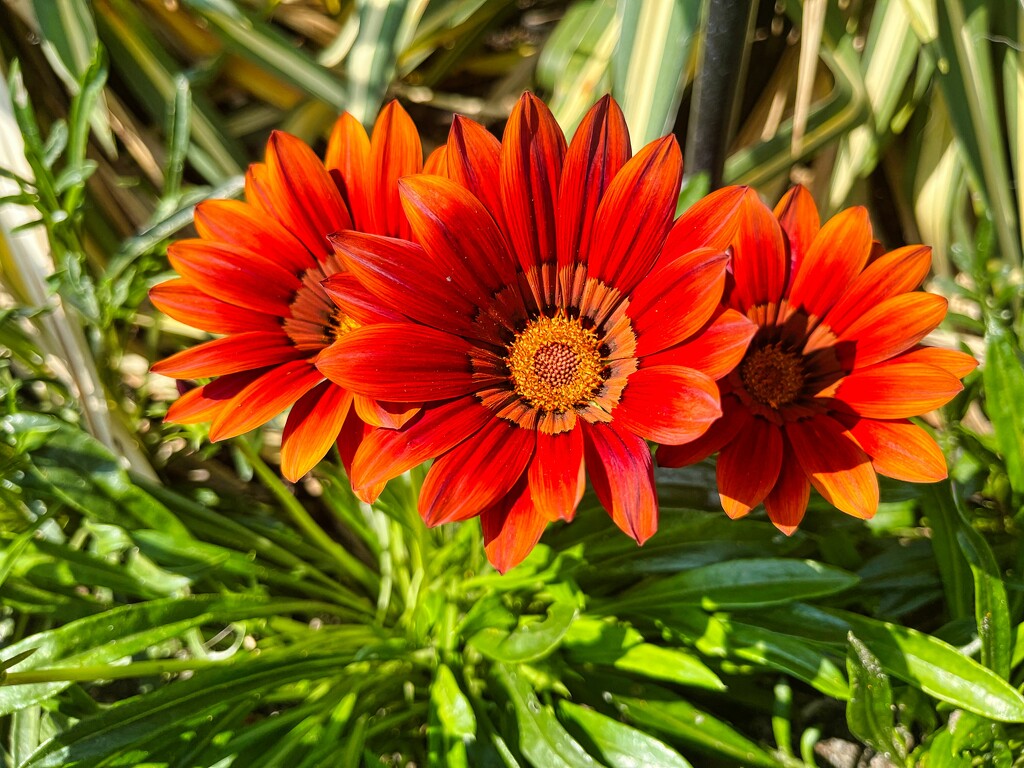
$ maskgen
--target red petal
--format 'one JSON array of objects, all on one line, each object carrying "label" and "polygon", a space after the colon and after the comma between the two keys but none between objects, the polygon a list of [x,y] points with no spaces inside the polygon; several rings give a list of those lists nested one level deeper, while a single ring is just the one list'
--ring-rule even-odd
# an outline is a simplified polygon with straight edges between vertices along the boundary
[{"label": "red petal", "polygon": [[194,424],[210,420],[227,403],[248,385],[267,372],[265,369],[223,376],[205,385],[188,391],[170,406],[165,417],[166,422],[183,424]]},{"label": "red petal", "polygon": [[566,145],[563,133],[546,105],[531,93],[524,93],[514,108],[507,122],[502,141],[500,185],[509,244],[526,272],[544,262],[556,260],[556,204]]},{"label": "red petal", "polygon": [[394,402],[422,402],[458,397],[474,391],[479,387],[473,379],[469,356],[472,346],[464,339],[429,327],[411,324],[383,323],[353,330],[322,352],[317,359],[317,365],[325,376],[346,389],[378,399]]},{"label": "red petal", "polygon": [[896,249],[873,262],[853,280],[834,307],[828,313],[823,322],[837,334],[843,333],[849,326],[864,314],[887,298],[915,290],[925,278],[931,266],[931,248],[918,245]]},{"label": "red petal", "polygon": [[645,358],[643,365],[674,365],[695,369],[716,380],[721,379],[735,368],[744,357],[750,340],[757,331],[757,326],[737,311],[719,307],[705,326],[691,340]]},{"label": "red petal", "polygon": [[481,520],[486,553],[489,561],[500,573],[504,573],[521,562],[532,550],[539,540],[547,524],[545,517],[534,507],[529,488],[526,483],[521,483],[496,504],[481,512]]},{"label": "red petal", "polygon": [[856,370],[839,384],[836,397],[862,417],[877,419],[899,419],[924,414],[948,402],[963,389],[959,380],[948,371],[929,365],[905,361],[902,357],[895,360]]},{"label": "red petal", "polygon": [[370,173],[370,140],[360,122],[348,112],[344,112],[335,123],[328,143],[324,164],[331,174],[350,210],[355,229],[364,230],[371,225],[369,196],[374,187],[374,180]]},{"label": "red petal", "polygon": [[[864,367],[890,358],[911,348],[939,325],[945,316],[948,304],[945,298],[934,294],[915,292],[891,297],[869,310],[849,326],[838,339],[836,344],[840,357],[848,367]],[[851,346],[849,353],[845,352],[844,347]]]},{"label": "red petal", "polygon": [[734,243],[733,266],[735,285],[729,304],[746,314],[749,308],[757,306],[777,307],[785,289],[787,274],[787,261],[782,230],[774,215],[760,200],[754,190],[748,188],[743,197],[738,215],[739,224]]},{"label": "red petal", "polygon": [[354,274],[346,271],[332,275],[320,284],[330,298],[347,316],[361,325],[385,322],[403,322],[408,319],[404,314],[382,304],[381,300],[367,289]]},{"label": "red petal", "polygon": [[382,427],[390,429],[400,429],[419,412],[419,407],[406,404],[386,403],[360,395],[354,395],[354,401],[355,409],[363,421],[374,427]]},{"label": "red petal", "polygon": [[774,211],[786,236],[790,251],[790,271],[803,260],[820,229],[820,218],[813,197],[805,187],[798,185],[789,190],[779,202]]},{"label": "red petal", "polygon": [[724,291],[728,257],[723,253],[701,248],[683,255],[661,266],[635,287],[627,308],[637,340],[636,355],[642,357],[664,350],[693,336],[710,318],[718,305]]},{"label": "red petal", "polygon": [[783,456],[782,436],[778,427],[760,418],[754,417],[749,419],[733,440],[722,448],[717,461],[717,482],[723,508],[728,516],[735,519],[747,514],[768,496],[778,480]]},{"label": "red petal", "polygon": [[400,430],[376,429],[368,435],[356,453],[350,474],[354,488],[361,488],[390,480],[427,460],[445,453],[479,430],[493,418],[493,414],[471,396],[437,406],[424,408],[418,415]]},{"label": "red petal", "polygon": [[[354,477],[353,470],[354,459],[362,444],[375,432],[393,432],[393,430],[383,430],[371,427],[362,420],[354,408],[350,408],[337,437],[336,445],[343,467],[351,482]],[[375,503],[386,485],[385,481],[357,487],[353,483],[353,492],[359,499],[368,504]]]},{"label": "red petal", "polygon": [[560,268],[587,261],[596,213],[603,196],[614,177],[631,156],[630,141],[624,116],[615,101],[609,96],[605,96],[590,109],[577,129],[567,151],[558,192],[558,206],[557,259]]},{"label": "red petal", "polygon": [[299,139],[281,131],[273,131],[268,145],[266,163],[268,185],[265,192],[271,211],[281,224],[303,242],[310,252],[320,259],[333,252],[326,238],[328,234],[353,227],[347,208],[334,181],[320,160],[306,144]]},{"label": "red petal", "polygon": [[162,375],[183,379],[212,377],[275,365],[301,357],[305,354],[297,350],[286,335],[281,332],[252,331],[210,341],[180,352],[154,364],[151,370]]},{"label": "red petal", "polygon": [[670,260],[680,255],[699,248],[708,248],[724,251],[732,242],[741,220],[740,206],[749,188],[740,186],[730,186],[715,191],[698,201],[680,216],[668,234],[661,260]]},{"label": "red petal", "polygon": [[217,441],[243,434],[265,423],[296,402],[303,395],[323,380],[323,376],[307,360],[295,360],[269,370],[244,388],[220,409],[210,428],[210,440]]},{"label": "red petal", "polygon": [[422,173],[450,178],[448,171],[447,148],[443,144],[432,151],[425,161]]},{"label": "red petal", "polygon": [[422,149],[420,139],[414,123],[398,102],[392,101],[381,111],[374,126],[371,142],[370,171],[374,179],[371,216],[373,223],[372,233],[410,240],[411,233],[399,195],[398,180],[402,177],[418,173],[422,168]]},{"label": "red petal", "polygon": [[795,307],[801,306],[810,314],[820,318],[824,317],[848,289],[850,285],[865,266],[872,247],[872,232],[867,210],[862,207],[854,207],[841,212],[828,221],[822,228],[796,269],[789,294],[790,304]]},{"label": "red petal", "polygon": [[674,137],[668,136],[649,144],[625,164],[608,187],[597,211],[588,261],[588,273],[627,294],[651,269],[661,252],[671,225],[678,199],[682,169],[681,153]]},{"label": "red petal", "polygon": [[813,485],[826,500],[839,509],[858,518],[869,519],[876,513],[879,499],[877,478],[869,458],[844,428],[830,417],[820,415],[804,421],[786,423],[786,432],[799,463]]},{"label": "red petal", "polygon": [[602,424],[583,423],[586,468],[597,496],[618,527],[641,544],[657,531],[658,505],[653,476],[653,465],[648,447],[643,439],[616,427],[614,423]]},{"label": "red petal", "polygon": [[281,453],[281,471],[286,479],[296,482],[316,465],[327,453],[338,437],[350,408],[352,397],[347,391],[329,382],[322,382],[296,401],[289,414],[283,431]]},{"label": "red petal", "polygon": [[685,368],[667,366],[641,367],[630,375],[621,400],[613,412],[614,423],[622,430],[627,430],[646,439],[661,443],[678,444],[691,441],[702,435],[722,415],[718,388],[714,381],[701,373]]},{"label": "red petal", "polygon": [[316,266],[316,260],[303,244],[275,220],[256,207],[237,200],[208,200],[197,204],[194,215],[195,228],[201,237],[210,241],[217,241],[252,251],[261,255],[267,260],[297,275],[309,268]]},{"label": "red petal", "polygon": [[734,439],[739,432],[746,424],[749,417],[748,413],[733,397],[727,396],[722,400],[723,416],[714,422],[705,433],[693,441],[680,445],[659,445],[656,456],[659,466],[674,468],[683,467],[703,460],[722,449],[727,443]]},{"label": "red petal", "polygon": [[912,362],[925,364],[940,368],[949,372],[961,380],[978,367],[978,361],[969,354],[956,350],[922,346],[911,350],[900,356],[900,360],[904,362]]},{"label": "red petal", "polygon": [[420,492],[419,511],[425,522],[430,526],[467,519],[478,514],[484,509],[494,504],[509,492],[526,470],[534,451],[536,431],[517,426],[499,418],[493,418],[484,427],[435,461],[428,472]]},{"label": "red petal", "polygon": [[910,482],[936,482],[947,478],[946,461],[941,449],[924,429],[908,421],[880,421],[869,419],[860,419],[849,429],[862,448],[871,458],[876,471],[889,477]]},{"label": "red petal", "polygon": [[501,142],[479,123],[457,115],[454,119],[447,142],[447,177],[469,190],[483,205],[502,229],[506,232],[499,180],[501,171]]},{"label": "red petal", "polygon": [[[434,262],[420,246],[410,242],[349,231],[333,236],[332,240],[347,269],[390,312],[399,312],[421,323],[443,330],[448,330],[476,338],[489,327],[476,322],[478,311],[476,302],[482,289],[478,284],[473,284],[472,293],[463,293],[465,279],[446,281]],[[325,281],[325,288],[333,296],[339,275]]]},{"label": "red petal", "polygon": [[537,433],[536,451],[529,469],[529,490],[534,505],[541,516],[550,521],[561,519],[571,520],[583,493],[585,482],[583,463],[583,440],[581,428],[577,425],[573,430],[557,434]]},{"label": "red petal", "polygon": [[259,312],[282,316],[290,315],[290,305],[301,283],[298,277],[279,266],[270,262],[255,252],[231,245],[197,240],[182,240],[172,244],[168,250],[169,261],[176,271],[205,293],[229,303]]},{"label": "red petal", "polygon": [[764,501],[765,508],[770,519],[777,528],[788,536],[796,530],[803,518],[809,501],[810,489],[810,481],[798,461],[788,440],[783,440],[784,450],[778,479],[774,487]]},{"label": "red petal", "polygon": [[156,308],[178,321],[207,332],[228,334],[250,331],[272,331],[281,329],[280,317],[239,307],[212,297],[189,284],[187,280],[178,278],[167,281],[153,287],[149,293],[150,300]]}]

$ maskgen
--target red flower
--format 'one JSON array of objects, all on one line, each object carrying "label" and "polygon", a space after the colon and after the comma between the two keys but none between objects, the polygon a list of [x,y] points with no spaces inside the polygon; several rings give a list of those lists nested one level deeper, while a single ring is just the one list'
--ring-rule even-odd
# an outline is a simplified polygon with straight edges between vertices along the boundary
[{"label": "red flower", "polygon": [[[720,414],[715,378],[725,374],[741,356],[754,327],[737,313],[717,310],[727,274],[724,247],[742,190],[722,193],[672,227],[681,174],[681,153],[671,136],[649,144],[632,159],[625,121],[615,102],[606,97],[591,110],[568,147],[556,122],[541,101],[526,93],[511,115],[501,144],[477,124],[457,117],[446,148],[434,157],[434,168],[450,178],[422,175],[399,183],[416,244],[350,232],[333,238],[345,266],[387,310],[405,315],[400,321],[369,325],[347,334],[320,356],[318,366],[332,380],[363,395],[399,402],[430,402],[401,430],[377,429],[361,445],[352,464],[352,485],[365,490],[434,457],[419,500],[421,514],[430,526],[481,515],[488,558],[502,571],[523,560],[550,521],[573,518],[588,473],[600,500],[621,528],[641,543],[656,531],[658,510],[647,439],[678,444],[699,437]],[[327,288],[346,313],[357,313],[363,304],[348,282],[332,279]]]},{"label": "red flower", "polygon": [[805,512],[812,484],[832,505],[853,516],[869,519],[876,512],[879,496],[876,472],[908,482],[934,482],[947,476],[944,455],[925,430],[907,420],[945,404],[963,388],[959,380],[976,367],[976,360],[960,352],[917,346],[945,317],[947,302],[941,296],[915,291],[930,270],[930,248],[908,246],[885,254],[875,251],[866,209],[849,208],[821,226],[812,197],[797,186],[778,205],[775,218],[750,190],[743,201],[734,248],[733,283],[725,304],[756,322],[759,329],[740,365],[721,382],[723,416],[702,438],[685,446],[662,446],[656,454],[660,465],[679,468],[720,451],[716,472],[723,506],[729,517],[740,517],[763,501],[772,522],[787,534],[796,529]]},{"label": "red flower", "polygon": [[183,394],[168,410],[167,420],[179,423],[211,422],[210,439],[219,440],[245,433],[291,407],[282,438],[282,473],[295,481],[321,459],[336,440],[347,467],[368,425],[400,426],[416,409],[388,406],[329,382],[316,368],[316,358],[325,347],[364,322],[394,319],[388,312],[365,312],[357,319],[335,307],[320,284],[329,276],[347,277],[326,236],[339,230],[353,229],[406,238],[410,229],[398,198],[397,178],[421,171],[422,153],[417,131],[402,108],[393,102],[382,110],[371,139],[351,115],[342,115],[334,126],[324,163],[298,138],[276,131],[269,140],[265,164],[251,165],[246,180],[245,201],[210,200],[196,207],[195,222],[200,238],[172,243],[167,255],[180,277],[154,287],[149,295],[156,306],[176,320],[223,337],[176,354],[152,366],[155,372],[178,378],[214,378],[212,382]]}]

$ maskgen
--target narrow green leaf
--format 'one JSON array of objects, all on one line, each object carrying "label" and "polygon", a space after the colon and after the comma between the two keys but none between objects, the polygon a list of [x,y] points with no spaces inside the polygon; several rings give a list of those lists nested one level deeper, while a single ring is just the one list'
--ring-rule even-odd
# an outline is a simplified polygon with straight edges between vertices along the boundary
[{"label": "narrow green leaf", "polygon": [[1011,486],[1017,494],[1024,495],[1024,366],[1020,352],[1016,349],[1006,328],[994,319],[989,322],[987,330],[986,360],[983,372],[986,412],[992,423],[1000,453],[1004,461]]},{"label": "narrow green leaf", "polygon": [[931,527],[930,541],[941,578],[950,618],[955,620],[971,616],[971,580],[969,568],[957,539],[957,532],[960,527],[960,520],[947,484],[945,488],[930,485],[925,491],[926,504],[924,508]]},{"label": "narrow green leaf", "polygon": [[482,630],[472,637],[469,642],[478,651],[489,658],[503,663],[512,664],[535,660],[544,657],[556,649],[578,613],[577,607],[569,601],[557,601],[549,607],[547,616],[543,621],[522,623],[510,633],[498,629],[488,628]]},{"label": "narrow green leaf", "polygon": [[559,712],[563,719],[571,722],[584,732],[609,768],[692,768],[689,762],[661,741],[588,708],[583,707],[562,699],[559,703]]},{"label": "narrow green leaf", "polygon": [[850,694],[846,712],[847,722],[851,732],[861,741],[887,757],[905,759],[907,754],[906,743],[895,728],[894,717],[895,711],[889,679],[878,660],[864,644],[851,632],[848,636],[847,669],[850,680]]}]

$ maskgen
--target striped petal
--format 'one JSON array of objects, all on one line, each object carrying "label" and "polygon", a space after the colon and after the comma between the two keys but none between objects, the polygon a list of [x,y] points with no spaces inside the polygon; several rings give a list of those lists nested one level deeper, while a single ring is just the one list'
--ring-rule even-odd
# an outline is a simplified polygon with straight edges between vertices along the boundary
[{"label": "striped petal", "polygon": [[247,385],[221,408],[211,424],[210,440],[217,441],[240,435],[262,425],[292,405],[324,379],[311,363],[305,360],[295,360],[271,369]]},{"label": "striped petal", "polygon": [[275,365],[302,357],[304,353],[295,348],[288,336],[281,332],[252,331],[210,341],[182,351],[154,364],[151,370],[162,375],[183,379],[212,377]]},{"label": "striped petal", "polygon": [[345,112],[335,122],[328,143],[324,163],[348,205],[355,229],[365,230],[372,225],[369,212],[371,204],[369,197],[374,181],[370,174],[370,140],[361,123],[351,113]]},{"label": "striped petal", "polygon": [[808,420],[786,423],[786,435],[801,466],[811,483],[828,502],[844,512],[858,518],[867,519],[875,515],[879,500],[877,477],[869,458],[852,437],[839,423],[827,416],[820,415]]},{"label": "striped petal", "polygon": [[874,468],[879,473],[892,478],[912,482],[936,482],[947,478],[946,461],[941,449],[924,429],[906,420],[884,421],[869,419],[859,419],[849,430],[865,452],[871,457]]},{"label": "striped petal", "polygon": [[547,524],[547,519],[535,507],[528,484],[521,482],[498,502],[481,513],[481,521],[486,553],[489,561],[500,573],[504,573],[521,562],[532,550],[539,540]]},{"label": "striped petal", "polygon": [[585,480],[583,462],[583,442],[582,431],[578,424],[574,429],[556,434],[537,431],[536,450],[529,468],[529,489],[534,506],[545,519],[552,521],[560,519],[572,520],[584,490]]},{"label": "striped petal", "polygon": [[947,403],[964,388],[955,375],[934,366],[898,359],[857,370],[840,382],[835,396],[862,417],[876,419],[900,419],[923,414]]},{"label": "striped petal", "polygon": [[658,505],[653,476],[653,464],[648,447],[642,438],[618,428],[614,422],[592,424],[583,422],[586,469],[598,498],[619,528],[642,544],[656,532],[658,521]]},{"label": "striped petal", "polygon": [[228,334],[252,331],[273,331],[281,329],[281,317],[240,307],[212,297],[192,285],[185,279],[178,278],[163,282],[150,289],[149,298],[155,307],[170,317],[195,328],[212,333]]},{"label": "striped petal", "polygon": [[701,373],[690,369],[666,366],[642,367],[630,375],[621,400],[612,414],[616,425],[645,439],[661,443],[674,444],[689,442],[699,437],[722,415],[718,388],[713,380]]},{"label": "striped petal", "polygon": [[283,431],[281,453],[281,471],[285,478],[292,482],[296,482],[309,471],[325,456],[337,439],[351,407],[352,394],[329,382],[322,382],[296,401],[289,414]]},{"label": "striped petal", "polygon": [[717,461],[717,483],[724,511],[731,518],[737,518],[747,514],[767,497],[778,481],[782,460],[782,436],[778,427],[761,418],[748,417],[745,425],[739,430],[734,439],[722,448]]},{"label": "striped petal", "polygon": [[396,101],[392,101],[382,109],[375,123],[371,139],[369,166],[373,182],[369,195],[372,205],[370,216],[372,223],[371,231],[377,234],[409,240],[411,232],[399,195],[398,182],[400,178],[420,172],[423,164],[422,149],[418,133],[410,117]]},{"label": "striped petal", "polygon": [[833,308],[866,264],[872,248],[872,232],[867,210],[861,206],[841,211],[824,225],[796,268],[789,293],[789,303],[795,307],[802,306],[808,314],[822,318]]}]

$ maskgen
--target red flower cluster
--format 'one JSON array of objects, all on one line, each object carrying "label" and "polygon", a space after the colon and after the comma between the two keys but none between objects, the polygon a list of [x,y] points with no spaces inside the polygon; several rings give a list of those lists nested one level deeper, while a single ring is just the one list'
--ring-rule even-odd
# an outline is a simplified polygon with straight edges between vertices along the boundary
[{"label": "red flower cluster", "polygon": [[512,112],[501,143],[475,122],[456,117],[447,142],[422,167],[419,140],[408,118],[395,104],[385,108],[370,141],[350,116],[339,119],[323,165],[298,139],[275,133],[264,164],[250,169],[245,203],[209,202],[196,209],[200,239],[172,245],[171,260],[182,277],[153,288],[153,302],[175,318],[224,337],[170,357],[153,369],[176,377],[217,377],[175,402],[167,418],[181,422],[212,421],[212,439],[241,434],[291,406],[282,447],[283,472],[294,480],[313,466],[336,439],[355,491],[371,502],[388,480],[431,458],[419,510],[428,525],[481,517],[488,557],[502,572],[525,558],[549,522],[572,519],[588,476],[598,498],[620,528],[641,543],[656,531],[658,508],[649,441],[660,444],[659,463],[679,467],[721,450],[717,474],[725,511],[737,517],[763,501],[773,522],[789,533],[803,516],[811,485],[841,510],[868,518],[878,505],[876,473],[925,482],[945,476],[943,455],[924,430],[907,420],[951,400],[975,361],[960,353],[916,346],[946,314],[943,298],[914,291],[929,267],[929,250],[915,246],[879,256],[863,209],[843,212],[822,227],[807,191],[797,188],[779,205],[778,221],[749,188],[727,188],[711,194],[674,222],[682,160],[674,138],[665,137],[632,154],[624,117],[607,96],[591,109],[569,144],[544,103],[526,93]]}]

